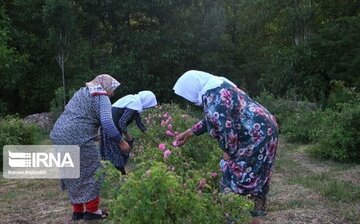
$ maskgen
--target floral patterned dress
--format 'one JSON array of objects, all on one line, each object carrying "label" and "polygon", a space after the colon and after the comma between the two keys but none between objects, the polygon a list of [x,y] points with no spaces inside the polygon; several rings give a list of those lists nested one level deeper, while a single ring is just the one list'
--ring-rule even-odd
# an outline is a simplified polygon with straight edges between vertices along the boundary
[{"label": "floral patterned dress", "polygon": [[205,119],[192,126],[192,130],[196,136],[202,134],[207,131],[213,138],[217,139],[221,149],[229,155],[230,159],[226,161],[222,158],[220,165],[223,175],[221,182],[222,190],[226,192],[233,192],[244,195],[262,196],[267,194],[276,152],[278,140],[278,127],[275,118],[268,110],[258,103],[250,98],[247,94],[238,88],[225,83],[218,87],[207,91],[203,97],[203,103],[205,115]]}]

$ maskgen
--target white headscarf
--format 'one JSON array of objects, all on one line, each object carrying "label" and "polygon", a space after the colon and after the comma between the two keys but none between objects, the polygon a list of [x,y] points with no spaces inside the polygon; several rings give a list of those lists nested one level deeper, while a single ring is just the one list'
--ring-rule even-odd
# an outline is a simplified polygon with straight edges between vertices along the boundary
[{"label": "white headscarf", "polygon": [[202,105],[202,97],[206,92],[207,90],[215,88],[221,86],[222,82],[227,82],[235,87],[236,85],[224,77],[215,76],[209,73],[204,72],[195,70],[191,70],[186,72],[178,79],[173,88],[176,94],[198,105]]},{"label": "white headscarf", "polygon": [[156,106],[157,105],[157,101],[156,97],[153,92],[149,91],[142,91],[137,94],[125,96],[116,101],[112,106],[114,107],[121,108],[127,108],[135,110],[139,112],[140,114],[145,109]]}]

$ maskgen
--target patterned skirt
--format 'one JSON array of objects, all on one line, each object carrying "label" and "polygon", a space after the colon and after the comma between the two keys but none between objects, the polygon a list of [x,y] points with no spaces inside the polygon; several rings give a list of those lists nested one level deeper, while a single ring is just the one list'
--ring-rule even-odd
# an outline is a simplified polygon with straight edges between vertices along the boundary
[{"label": "patterned skirt", "polygon": [[[75,179],[71,179],[67,178],[60,180],[62,190],[67,190],[69,198],[72,204],[80,204],[88,202],[94,199],[100,195],[101,179],[96,177],[96,173],[101,167],[100,159],[100,155],[98,147],[94,144],[88,144],[86,145],[80,145],[80,177]],[[59,145],[59,142],[55,143]]]}]

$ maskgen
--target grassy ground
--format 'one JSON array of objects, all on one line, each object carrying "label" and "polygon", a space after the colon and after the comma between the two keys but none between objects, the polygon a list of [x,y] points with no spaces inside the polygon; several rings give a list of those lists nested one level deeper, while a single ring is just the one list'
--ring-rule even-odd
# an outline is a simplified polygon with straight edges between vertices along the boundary
[{"label": "grassy ground", "polygon": [[281,142],[278,152],[277,161],[270,191],[268,204],[269,214],[266,218],[264,223],[290,223],[294,224],[299,223],[360,223],[360,165],[339,164],[333,162],[312,160],[304,152],[308,146],[291,145]]},{"label": "grassy ground", "polygon": [[[262,222],[267,224],[302,223],[360,223],[360,165],[339,164],[335,163],[310,159],[304,152],[307,146],[289,144],[281,142],[278,150],[277,159],[268,200],[268,215]],[[1,174],[0,183],[0,223],[16,223],[20,224],[45,223],[71,223],[70,219],[71,209],[65,193],[60,191],[57,180],[25,180],[3,179]]]}]

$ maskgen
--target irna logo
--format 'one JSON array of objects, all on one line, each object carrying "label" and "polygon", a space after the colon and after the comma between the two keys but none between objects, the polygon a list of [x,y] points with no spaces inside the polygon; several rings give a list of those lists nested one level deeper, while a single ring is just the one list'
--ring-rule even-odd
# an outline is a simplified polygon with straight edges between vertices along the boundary
[{"label": "irna logo", "polygon": [[13,152],[9,151],[9,166],[13,168],[20,168],[31,167],[36,168],[45,167],[49,168],[50,167],[56,167],[60,168],[69,167],[74,167],[74,164],[72,159],[70,153],[66,152],[67,153],[63,153],[57,152],[59,153],[47,152],[34,152],[30,153],[18,152]]},{"label": "irna logo", "polygon": [[80,174],[80,147],[77,145],[5,145],[3,148],[3,174],[4,178],[22,179],[37,178],[57,179],[68,178],[79,178]]}]

